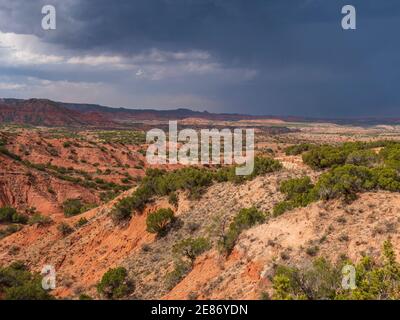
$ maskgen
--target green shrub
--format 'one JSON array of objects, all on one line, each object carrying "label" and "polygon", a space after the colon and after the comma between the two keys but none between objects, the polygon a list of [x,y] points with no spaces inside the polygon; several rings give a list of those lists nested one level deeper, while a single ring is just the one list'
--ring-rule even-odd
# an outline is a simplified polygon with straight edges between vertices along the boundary
[{"label": "green shrub", "polygon": [[280,192],[284,193],[286,195],[286,199],[291,199],[295,198],[298,194],[303,194],[308,192],[314,187],[309,177],[305,176],[305,177],[283,181],[280,186]]},{"label": "green shrub", "polygon": [[131,179],[127,177],[125,177],[121,179],[121,182],[125,184],[127,184],[131,183]]},{"label": "green shrub", "polygon": [[235,216],[231,225],[233,229],[243,230],[247,229],[257,224],[263,223],[265,220],[265,214],[262,212],[253,207],[249,208],[243,209],[242,208],[236,216]]},{"label": "green shrub", "polygon": [[[346,163],[349,164],[367,166],[375,166],[380,160],[380,158],[384,159],[387,166],[391,166],[396,168],[400,168],[400,145],[398,142],[388,141],[376,141],[374,142],[348,142],[338,146],[324,145],[312,148],[310,150],[303,154],[303,162],[315,169],[333,168],[331,167],[342,165]],[[378,155],[370,149],[378,147],[384,147]]]},{"label": "green shrub", "polygon": [[286,196],[286,200],[275,205],[273,212],[275,216],[279,215],[288,210],[298,207],[302,207],[306,206],[310,203],[319,199],[325,200],[341,198],[348,202],[352,201],[357,198],[357,193],[375,190],[386,190],[396,192],[400,192],[400,175],[396,169],[388,167],[380,167],[370,168],[358,165],[347,164],[335,167],[320,176],[315,186],[312,185],[309,178],[292,179],[282,183],[280,189]]},{"label": "green shrub", "polygon": [[41,282],[39,278],[37,281],[30,281],[19,286],[10,288],[5,291],[5,300],[51,300],[54,298],[48,294],[41,286]]},{"label": "green shrub", "polygon": [[373,166],[378,163],[379,159],[379,157],[374,151],[370,150],[357,150],[352,152],[347,156],[346,163],[356,165],[369,167]]},{"label": "green shrub", "polygon": [[150,186],[145,184],[138,187],[134,193],[130,196],[122,199],[117,203],[111,211],[111,216],[114,222],[118,223],[127,219],[131,217],[132,211],[136,210],[138,211],[142,211],[149,200],[150,200],[152,193]]},{"label": "green shrub", "polygon": [[81,209],[83,208],[83,204],[81,200],[79,199],[69,199],[63,202],[63,204],[64,216],[69,217],[77,215],[81,213]]},{"label": "green shrub", "polygon": [[373,169],[372,170],[372,174],[377,187],[381,189],[390,191],[395,192],[399,192],[400,190],[400,178],[399,174],[397,170],[392,168],[375,168]]},{"label": "green shrub", "polygon": [[260,293],[259,300],[271,300],[271,299],[268,293],[264,291]]},{"label": "green shrub", "polygon": [[390,143],[392,144],[388,144],[382,149],[381,150],[379,154],[383,159],[386,167],[396,169],[398,172],[400,169],[400,144],[398,143]]},{"label": "green shrub", "polygon": [[25,265],[20,262],[14,262],[9,266],[4,268],[0,268],[0,299],[11,300],[45,300],[54,299],[51,295],[42,288],[41,281],[42,280],[40,275],[36,273],[30,273]]},{"label": "green shrub", "polygon": [[306,143],[302,143],[304,144],[301,144],[290,146],[284,149],[286,155],[298,155],[310,150],[314,147],[314,145]]},{"label": "green shrub", "polygon": [[147,231],[151,233],[155,233],[160,236],[164,235],[165,234],[170,223],[174,221],[174,214],[172,210],[170,209],[160,209],[150,214],[149,214],[146,221],[147,229]]},{"label": "green shrub", "polygon": [[314,201],[318,199],[316,192],[309,176],[296,179],[290,179],[282,182],[280,186],[280,191],[285,194],[285,201],[276,204],[273,209],[273,215],[278,216],[289,210],[299,207],[304,207]]},{"label": "green shrub", "polygon": [[358,192],[367,191],[373,189],[376,184],[372,171],[366,167],[350,165],[345,165],[333,169],[329,172],[321,175],[315,187],[316,191],[320,198],[326,200],[336,198],[342,198],[346,201],[351,201],[355,199]]},{"label": "green shrub", "polygon": [[173,246],[173,253],[179,256],[184,257],[188,259],[193,263],[197,256],[201,255],[203,253],[211,248],[211,244],[210,244],[209,240],[208,240],[204,238],[200,238],[192,239],[194,238],[189,238],[180,241]]},{"label": "green shrub", "polygon": [[91,209],[96,207],[96,205],[94,204],[90,204],[84,203],[79,199],[69,199],[63,202],[63,204],[64,216],[69,217],[74,216],[85,212]]},{"label": "green shrub", "polygon": [[315,256],[318,252],[319,251],[319,247],[317,246],[311,246],[307,248],[306,251],[307,255],[311,256]]},{"label": "green shrub", "polygon": [[67,236],[73,232],[74,230],[71,226],[64,222],[57,227],[57,228],[60,233],[63,237]]},{"label": "green shrub", "polygon": [[265,174],[278,171],[282,169],[282,166],[280,162],[271,158],[265,157],[255,157],[254,164],[254,169],[253,173],[249,176],[245,176],[248,180],[251,179],[255,178],[256,176],[265,175]]},{"label": "green shrub", "polygon": [[116,198],[120,193],[121,192],[115,191],[103,191],[105,192],[101,192],[99,196],[100,196],[100,200],[103,202],[108,202]]},{"label": "green shrub", "polygon": [[213,177],[212,173],[208,170],[204,169],[192,168],[184,168],[171,174],[167,174],[160,178],[155,190],[157,195],[163,196],[180,189],[187,190],[189,193],[189,197],[193,199],[199,199],[206,188],[212,184]]},{"label": "green shrub", "polygon": [[336,165],[343,165],[346,160],[348,155],[347,151],[343,150],[339,148],[327,145],[314,148],[307,152],[302,155],[303,162],[309,166],[314,169],[321,169],[328,168],[332,167]]},{"label": "green shrub", "polygon": [[0,223],[9,223],[26,224],[28,221],[28,217],[24,215],[19,214],[16,210],[15,208],[10,207],[6,206],[8,207],[4,207],[0,208]]},{"label": "green shrub", "polygon": [[79,228],[87,224],[88,222],[89,221],[85,218],[83,217],[79,219],[79,220],[75,225],[76,228]]},{"label": "green shrub", "polygon": [[289,211],[295,208],[294,204],[290,201],[283,201],[276,204],[273,209],[273,216],[276,217],[281,215],[287,211]]},{"label": "green shrub", "polygon": [[316,259],[311,267],[306,267],[303,269],[292,268],[283,266],[278,266],[273,277],[273,287],[274,291],[273,295],[273,299],[278,300],[316,300],[335,299],[337,290],[340,290],[342,276],[339,268],[330,264],[328,261],[322,258]]},{"label": "green shrub", "polygon": [[234,182],[238,182],[240,183],[244,181],[244,179],[245,178],[236,176],[235,169],[235,167],[224,167],[218,170],[214,173],[214,177],[215,181],[220,182],[228,182],[226,181]]},{"label": "green shrub", "polygon": [[220,246],[225,253],[230,254],[238,238],[243,231],[252,227],[253,226],[264,222],[266,218],[265,214],[257,210],[257,209],[253,207],[246,209],[241,209],[237,215],[235,216],[233,220],[229,226],[228,230],[219,242]]},{"label": "green shrub", "polygon": [[174,192],[170,193],[170,194],[168,198],[168,202],[176,208],[178,207],[178,204],[179,200],[177,194]]},{"label": "green shrub", "polygon": [[95,181],[96,184],[105,184],[106,183],[104,179],[98,178],[96,178]]},{"label": "green shrub", "polygon": [[114,223],[119,223],[126,220],[131,217],[131,205],[127,202],[131,199],[127,198],[123,198],[124,201],[121,201],[111,210],[110,215]]},{"label": "green shrub", "polygon": [[34,215],[29,218],[29,225],[37,225],[41,227],[49,225],[53,222],[51,218],[43,215],[39,213],[35,213]]},{"label": "green shrub", "polygon": [[127,270],[122,267],[117,267],[119,268],[110,269],[105,273],[100,281],[97,286],[97,291],[107,299],[120,299],[128,295],[132,288],[132,283],[128,280],[127,275]]}]

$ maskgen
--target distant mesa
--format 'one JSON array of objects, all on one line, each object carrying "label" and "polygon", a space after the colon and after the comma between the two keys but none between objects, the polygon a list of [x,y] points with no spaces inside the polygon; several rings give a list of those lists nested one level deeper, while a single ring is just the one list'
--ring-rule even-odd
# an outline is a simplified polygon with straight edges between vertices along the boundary
[{"label": "distant mesa", "polygon": [[114,108],[93,104],[82,104],[58,102],[45,99],[0,99],[0,123],[26,125],[56,127],[83,127],[87,126],[98,127],[119,127],[127,125],[130,122],[135,122],[156,120],[160,121],[165,120],[181,120],[196,119],[199,124],[209,121],[248,121],[248,122],[264,120],[269,123],[300,122],[327,122],[339,124],[370,126],[368,125],[391,125],[400,124],[400,118],[375,118],[371,117],[327,119],[328,118],[310,118],[291,116],[258,116],[242,114],[219,113],[211,113],[207,111],[195,111],[185,108],[181,108],[169,110],[143,109]]}]

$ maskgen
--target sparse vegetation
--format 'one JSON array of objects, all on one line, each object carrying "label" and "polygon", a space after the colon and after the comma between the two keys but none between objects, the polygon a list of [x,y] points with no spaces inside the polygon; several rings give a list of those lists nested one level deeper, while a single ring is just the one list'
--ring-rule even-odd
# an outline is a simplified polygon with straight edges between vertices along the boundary
[{"label": "sparse vegetation", "polygon": [[99,196],[100,196],[100,200],[103,202],[108,202],[116,198],[120,193],[121,192],[111,191],[103,191],[105,192],[101,192]]},{"label": "sparse vegetation", "polygon": [[[310,150],[303,154],[303,162],[315,169],[319,169],[332,168],[336,166],[344,165],[346,163],[356,165],[361,165],[369,167],[378,164],[381,158],[385,160],[386,165],[393,163],[395,167],[399,159],[396,155],[400,155],[400,143],[389,141],[378,141],[374,142],[348,142],[339,146],[323,145],[309,149]],[[378,156],[371,148],[383,147],[383,148]]]},{"label": "sparse vegetation", "polygon": [[[72,167],[67,167],[57,166],[50,163],[33,163],[27,160],[24,160],[20,162],[28,168],[38,170],[50,174],[58,179],[66,181],[82,186],[86,188],[100,190],[106,190],[111,193],[118,193],[125,190],[129,189],[129,185],[119,185],[113,182],[107,182],[103,179],[99,178],[93,179],[93,175],[81,169],[75,169]],[[55,190],[49,189],[49,193],[50,192]]]},{"label": "sparse vegetation", "polygon": [[[343,260],[336,264],[332,264],[323,258],[317,258],[310,267],[298,268],[283,266],[278,266],[273,279],[274,299],[294,300],[323,300],[327,299],[338,300],[396,300],[400,298],[400,266],[397,262],[392,243],[388,239],[383,246],[383,255],[381,260],[375,260],[367,256],[363,257],[359,263],[355,264],[347,260]],[[347,290],[342,287],[342,267],[347,264],[354,265],[356,273],[355,284],[356,288]]]},{"label": "sparse vegetation", "polygon": [[219,243],[221,250],[227,254],[231,252],[238,238],[243,231],[257,224],[263,223],[266,218],[265,214],[259,211],[253,207],[254,208],[244,209],[240,210],[238,214],[234,218],[229,227],[227,232],[223,236]]},{"label": "sparse vegetation", "polygon": [[190,271],[192,267],[191,263],[187,262],[179,261],[177,261],[174,266],[174,270],[172,271],[166,275],[166,285],[168,290],[170,290],[176,286]]},{"label": "sparse vegetation", "polygon": [[[303,207],[314,201],[321,199],[326,200],[340,198],[347,202],[355,200],[358,193],[375,190],[385,190],[395,192],[400,192],[400,175],[396,168],[398,160],[396,155],[400,147],[394,143],[389,143],[382,149],[380,153],[382,160],[381,162],[377,155],[367,148],[386,143],[381,142],[372,144],[355,143],[351,144],[344,144],[343,148],[327,146],[316,148],[303,155],[306,162],[313,167],[317,168],[332,167],[329,171],[321,175],[314,187],[308,177],[297,179],[293,179],[283,182],[280,189],[286,196],[286,200],[275,205],[273,212],[275,216],[297,207]],[[341,164],[345,162],[350,162],[347,164]],[[383,161],[383,164],[378,164]]]},{"label": "sparse vegetation", "polygon": [[257,176],[276,171],[282,168],[281,164],[277,161],[269,158],[258,158],[255,159],[255,166],[252,175],[248,176],[236,176],[234,167],[227,167],[216,170],[189,167],[169,172],[157,169],[148,169],[145,176],[136,190],[134,194],[119,201],[112,210],[111,214],[115,222],[119,222],[130,217],[133,211],[142,211],[145,205],[155,196],[168,196],[179,190],[184,190],[188,191],[190,199],[199,199],[206,188],[210,186],[215,181],[219,182],[230,181],[238,183],[247,180],[252,179]]},{"label": "sparse vegetation", "polygon": [[[207,298],[218,295],[230,299],[239,299],[250,289],[260,293],[261,299],[381,299],[398,298],[397,275],[384,266],[386,262],[371,257],[367,264],[356,264],[358,293],[343,291],[334,282],[338,274],[340,287],[342,264],[350,262],[344,258],[348,246],[355,252],[376,254],[375,240],[370,242],[368,237],[380,237],[390,234],[395,240],[399,225],[396,213],[396,195],[376,191],[400,192],[400,142],[355,143],[344,144],[339,142],[361,137],[352,133],[347,137],[336,137],[336,133],[323,133],[308,140],[309,131],[305,130],[298,134],[266,136],[264,141],[256,136],[257,154],[275,153],[285,162],[285,169],[278,173],[282,166],[277,160],[257,157],[252,176],[242,177],[235,175],[235,167],[219,165],[187,167],[171,171],[148,169],[143,179],[141,170],[148,166],[141,161],[145,146],[131,147],[129,142],[108,137],[102,143],[89,140],[97,137],[97,131],[92,131],[86,140],[51,141],[55,146],[49,144],[45,134],[36,136],[32,143],[28,143],[28,133],[16,139],[12,136],[2,145],[24,159],[12,162],[10,155],[0,156],[6,170],[13,169],[5,179],[6,201],[12,201],[19,209],[12,211],[23,216],[22,220],[0,210],[0,239],[24,228],[22,232],[3,241],[3,259],[8,262],[18,258],[29,262],[36,271],[43,259],[37,259],[43,244],[44,254],[51,254],[48,261],[59,262],[67,254],[63,267],[67,266],[72,275],[61,278],[57,284],[68,289],[72,296],[83,300],[100,297],[110,299],[132,298],[133,287],[127,274],[135,278],[135,299],[160,298],[177,285],[195,267],[190,277],[199,282],[198,287],[189,289],[188,293],[179,293],[179,297]],[[134,185],[138,185],[130,196],[117,201],[111,211],[114,222],[127,221],[134,214],[139,214],[149,207],[168,201],[172,209],[169,214],[149,213],[146,229],[158,236],[155,242],[146,239],[137,243],[135,226],[131,224],[112,229],[102,213],[108,213],[109,203],[90,216],[90,228],[82,227],[89,222],[83,215],[61,224],[29,208],[38,204],[38,195],[44,199],[39,209],[52,208],[65,193],[72,197],[82,191],[81,198],[68,199],[63,205],[69,218],[86,210],[86,200],[100,198],[105,204]],[[273,281],[274,295],[270,287],[262,288],[249,283],[247,278],[237,278],[240,274],[253,271],[248,261],[267,261],[265,268],[267,278]],[[85,276],[97,267],[111,266],[117,260],[123,262],[125,272],[109,269],[97,286],[98,294],[93,293],[93,283],[81,282],[73,276],[72,271]],[[214,261],[214,252],[207,253],[215,244],[220,251],[218,261],[225,270],[214,274],[205,283],[199,274]],[[311,210],[302,210],[293,217],[270,218],[298,207],[303,207],[318,200]],[[251,249],[239,261],[227,256],[236,248],[240,254],[243,247]],[[11,188],[14,175],[17,184],[27,182],[30,188],[21,188],[22,197]],[[299,157],[284,157],[282,150],[288,155],[299,155],[307,159],[307,165],[319,171],[314,172],[299,161]],[[52,224],[61,234],[55,239],[51,227],[48,233],[39,227]],[[64,157],[53,160],[49,151],[55,147]],[[270,172],[278,172],[247,184],[246,182],[256,177]],[[362,196],[362,200],[350,204],[360,192],[374,191]],[[85,260],[89,252],[84,248],[89,240],[92,246],[90,260]],[[4,299],[3,280],[0,271],[0,297]],[[113,241],[105,243],[102,238],[112,232]],[[284,148],[298,140],[311,142]],[[179,202],[181,206],[179,216],[173,218]],[[266,224],[253,230],[245,231],[268,220]],[[341,258],[338,263],[329,262],[333,256]],[[26,250],[36,238],[42,241]],[[88,268],[81,269],[82,261],[88,261]],[[369,227],[359,233],[363,223],[368,223]],[[387,136],[395,139],[395,128]],[[260,212],[280,201],[268,212]],[[23,227],[24,222],[38,227]],[[312,229],[297,229],[296,224]],[[294,246],[297,236],[301,247]],[[128,249],[118,250],[126,242]],[[256,207],[240,210],[243,205]],[[275,269],[277,263],[288,264]],[[44,163],[30,163],[27,159]],[[276,193],[277,182],[281,193]],[[317,143],[335,143],[322,146]],[[314,259],[314,265],[305,264]],[[71,237],[61,239],[76,231]],[[131,243],[135,248],[129,253]],[[73,241],[73,250],[68,249]]]},{"label": "sparse vegetation", "polygon": [[98,138],[101,142],[109,144],[116,143],[117,143],[125,145],[139,145],[145,143],[145,137],[146,139],[144,132],[140,131],[124,130],[115,130],[111,131],[99,131],[97,132]]}]

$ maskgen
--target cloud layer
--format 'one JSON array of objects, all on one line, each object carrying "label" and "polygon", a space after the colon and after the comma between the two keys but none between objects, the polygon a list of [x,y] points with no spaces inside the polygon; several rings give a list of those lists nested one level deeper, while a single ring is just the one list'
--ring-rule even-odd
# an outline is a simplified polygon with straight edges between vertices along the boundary
[{"label": "cloud layer", "polygon": [[[342,31],[340,23],[342,16],[340,12],[346,1],[302,0],[149,0],[143,1],[121,0],[113,2],[102,0],[58,0],[46,1],[0,0],[0,96],[15,97],[45,97],[58,100],[107,104],[112,106],[169,108],[182,107],[221,112],[237,112],[259,114],[285,114],[315,116],[334,116],[399,115],[400,97],[397,87],[399,81],[400,47],[396,33],[400,26],[400,2],[393,0],[352,0],[357,10],[357,31]],[[57,31],[45,31],[41,29],[41,7],[46,4],[53,4],[57,10]]]}]

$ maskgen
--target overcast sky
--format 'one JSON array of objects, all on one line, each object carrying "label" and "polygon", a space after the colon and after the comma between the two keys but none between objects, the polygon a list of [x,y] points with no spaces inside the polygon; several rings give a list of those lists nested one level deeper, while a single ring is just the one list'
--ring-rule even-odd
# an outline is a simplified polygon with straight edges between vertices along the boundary
[{"label": "overcast sky", "polygon": [[[69,102],[95,103],[118,107],[161,109],[183,107],[214,112],[337,117],[346,116],[400,116],[400,1],[395,0],[141,0],[0,0],[0,97],[45,98]],[[46,4],[53,4],[57,10],[57,30],[44,32],[41,27],[41,7]],[[341,7],[346,4],[355,5],[357,12],[357,30],[344,31],[341,27]]]}]

